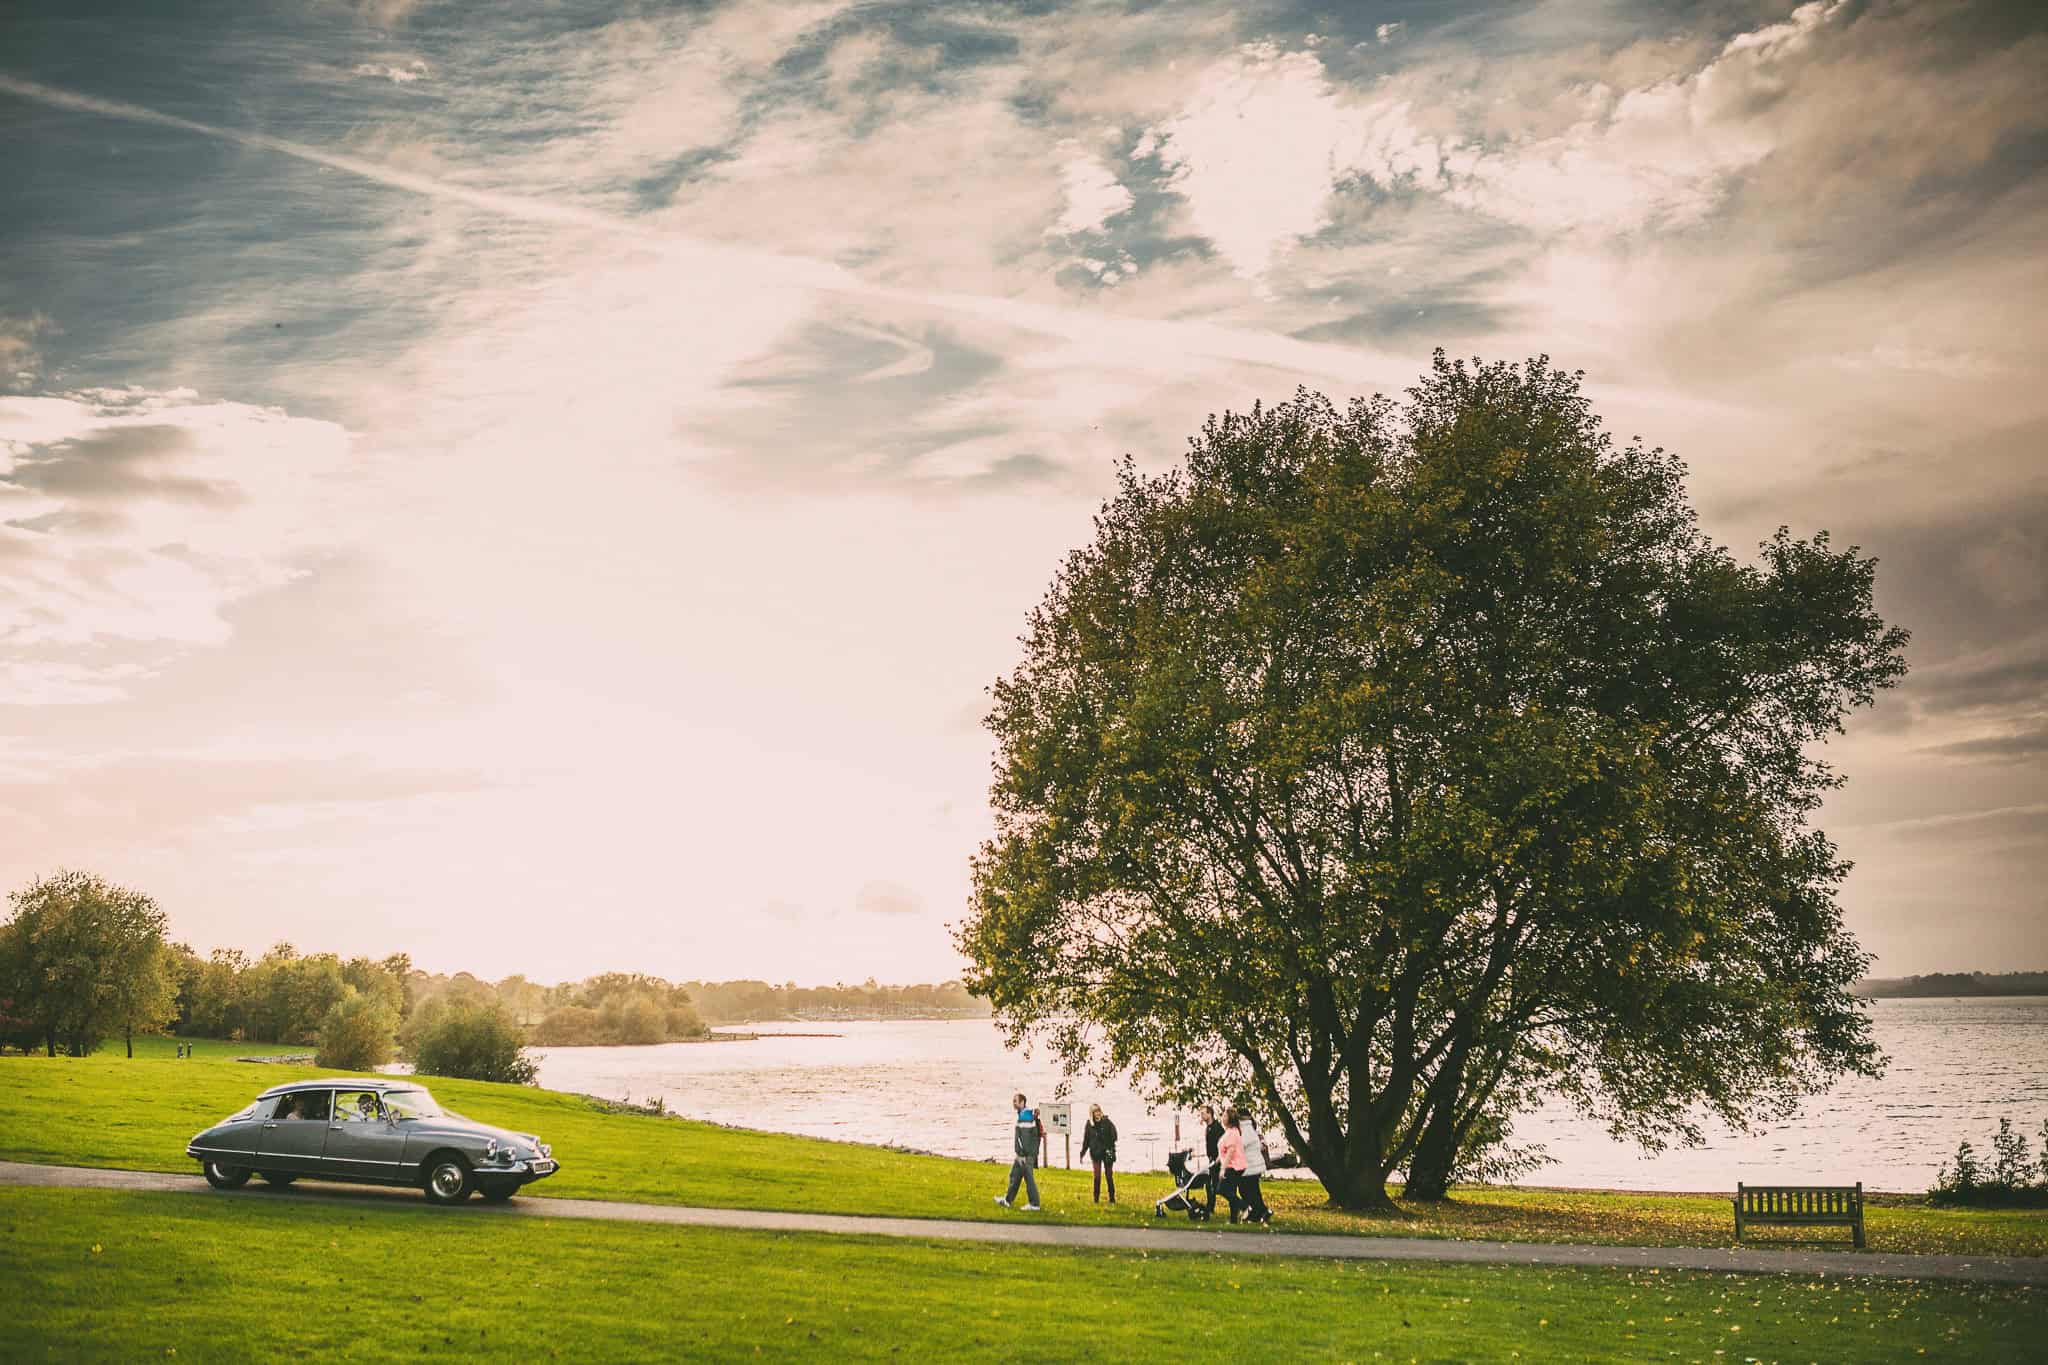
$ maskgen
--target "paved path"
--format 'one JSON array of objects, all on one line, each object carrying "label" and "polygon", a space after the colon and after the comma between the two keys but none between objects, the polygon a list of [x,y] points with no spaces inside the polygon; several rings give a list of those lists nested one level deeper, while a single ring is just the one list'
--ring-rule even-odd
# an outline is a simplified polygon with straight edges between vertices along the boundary
[{"label": "paved path", "polygon": [[[2048,1286],[2048,1257],[1981,1257],[1792,1249],[1640,1247],[1207,1230],[1188,1228],[1106,1228],[1035,1221],[1028,1213],[989,1222],[764,1211],[522,1196],[504,1205],[470,1204],[467,1212],[483,1216],[522,1216],[834,1234],[977,1241],[1080,1248],[1342,1259],[1606,1267],[1987,1281]],[[418,1205],[423,1197],[410,1190],[300,1182],[287,1192],[253,1187],[243,1196],[214,1193],[198,1175],[0,1162],[0,1184],[211,1194],[215,1197]]]}]

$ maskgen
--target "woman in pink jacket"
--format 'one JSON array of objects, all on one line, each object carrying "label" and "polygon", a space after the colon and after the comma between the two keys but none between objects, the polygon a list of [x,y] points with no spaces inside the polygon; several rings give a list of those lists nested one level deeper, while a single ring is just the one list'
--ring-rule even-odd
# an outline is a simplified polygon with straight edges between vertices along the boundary
[{"label": "woman in pink jacket", "polygon": [[1218,1158],[1221,1168],[1220,1192],[1229,1204],[1229,1222],[1235,1225],[1240,1219],[1241,1203],[1238,1191],[1239,1183],[1246,1165],[1243,1137],[1239,1127],[1240,1112],[1233,1106],[1227,1111],[1224,1130],[1219,1140]]}]

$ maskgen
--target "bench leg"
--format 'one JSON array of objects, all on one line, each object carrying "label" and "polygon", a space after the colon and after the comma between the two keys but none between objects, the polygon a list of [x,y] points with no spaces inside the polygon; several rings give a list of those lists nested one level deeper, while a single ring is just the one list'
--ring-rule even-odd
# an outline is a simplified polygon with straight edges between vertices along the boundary
[{"label": "bench leg", "polygon": [[1865,1246],[1865,1231],[1862,1219],[1858,1218],[1853,1227],[1853,1244],[1855,1248],[1862,1250]]}]

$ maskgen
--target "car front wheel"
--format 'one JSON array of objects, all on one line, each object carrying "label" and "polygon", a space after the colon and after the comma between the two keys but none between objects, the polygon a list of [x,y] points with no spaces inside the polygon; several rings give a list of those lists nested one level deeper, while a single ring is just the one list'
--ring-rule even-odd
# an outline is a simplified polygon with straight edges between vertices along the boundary
[{"label": "car front wheel", "polygon": [[434,1159],[428,1169],[424,1187],[427,1199],[438,1204],[457,1204],[466,1199],[471,1191],[472,1183],[469,1167],[459,1156],[445,1155]]},{"label": "car front wheel", "polygon": [[206,1181],[214,1188],[224,1190],[239,1189],[248,1182],[251,1172],[246,1168],[224,1165],[217,1161],[209,1160],[203,1164],[203,1171]]}]

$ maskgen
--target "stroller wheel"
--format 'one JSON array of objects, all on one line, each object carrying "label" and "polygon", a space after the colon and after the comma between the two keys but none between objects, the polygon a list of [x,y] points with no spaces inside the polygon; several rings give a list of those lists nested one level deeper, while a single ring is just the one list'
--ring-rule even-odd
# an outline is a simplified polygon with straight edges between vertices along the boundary
[{"label": "stroller wheel", "polygon": [[1165,1208],[1155,1205],[1155,1218],[1164,1219],[1166,1215]]}]

